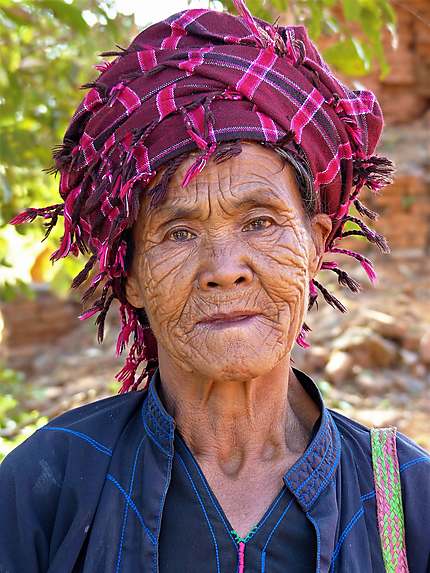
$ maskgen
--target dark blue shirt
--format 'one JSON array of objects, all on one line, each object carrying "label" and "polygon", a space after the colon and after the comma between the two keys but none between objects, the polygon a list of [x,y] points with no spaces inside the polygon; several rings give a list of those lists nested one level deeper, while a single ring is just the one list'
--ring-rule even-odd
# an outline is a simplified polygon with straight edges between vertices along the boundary
[{"label": "dark blue shirt", "polygon": [[[182,439],[159,397],[159,374],[157,370],[150,383],[149,389],[104,399],[63,414],[39,430],[7,456],[0,468],[0,573],[146,573],[187,572],[236,573],[238,565],[238,551],[230,535],[230,525],[191,453]],[[284,475],[284,487],[267,510],[245,548],[245,573],[303,572],[383,573],[384,569],[377,524],[369,429],[362,425],[326,407],[317,386],[305,373],[293,368],[295,375],[320,408],[321,417],[307,450]],[[430,455],[402,433],[398,433],[397,440],[405,518],[407,554],[411,573],[430,573]]]},{"label": "dark blue shirt", "polygon": [[[204,573],[235,572],[238,567],[240,541],[206,479],[197,461],[183,439],[178,430],[175,430],[174,453],[171,479],[164,508],[159,545],[160,565],[160,573],[176,573],[190,571],[198,571]],[[284,484],[260,520],[245,537],[244,560],[244,572],[249,573],[258,573],[267,571],[273,573],[284,573],[287,566],[290,573],[308,573],[315,568],[317,549],[313,527],[297,503],[295,497]],[[315,435],[320,423],[319,419],[314,426],[313,435]]]}]

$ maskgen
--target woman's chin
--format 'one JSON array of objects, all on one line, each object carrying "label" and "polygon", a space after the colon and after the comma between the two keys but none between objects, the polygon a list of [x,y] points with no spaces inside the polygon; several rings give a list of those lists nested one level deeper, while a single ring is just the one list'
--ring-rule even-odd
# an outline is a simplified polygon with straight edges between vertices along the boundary
[{"label": "woman's chin", "polygon": [[225,344],[212,349],[206,347],[205,352],[201,352],[191,357],[192,369],[199,372],[206,378],[219,380],[246,381],[266,374],[272,370],[281,359],[285,353],[280,350],[276,352],[273,346],[269,347],[264,344],[259,348],[236,340],[235,343]]}]

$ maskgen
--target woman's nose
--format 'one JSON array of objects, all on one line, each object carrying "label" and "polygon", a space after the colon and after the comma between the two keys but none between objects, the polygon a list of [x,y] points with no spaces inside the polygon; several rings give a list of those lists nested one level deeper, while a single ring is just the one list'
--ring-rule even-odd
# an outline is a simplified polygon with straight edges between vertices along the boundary
[{"label": "woman's nose", "polygon": [[227,252],[225,250],[217,254],[213,254],[207,262],[199,277],[199,287],[204,290],[208,290],[220,287],[225,289],[235,287],[240,284],[245,285],[251,283],[253,276],[253,271],[245,264],[240,259],[240,255],[232,249]]}]

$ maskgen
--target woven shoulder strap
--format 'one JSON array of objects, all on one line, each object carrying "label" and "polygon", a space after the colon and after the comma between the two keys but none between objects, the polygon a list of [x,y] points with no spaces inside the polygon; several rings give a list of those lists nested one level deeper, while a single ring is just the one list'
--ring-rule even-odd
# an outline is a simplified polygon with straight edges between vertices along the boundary
[{"label": "woven shoulder strap", "polygon": [[409,573],[406,551],[404,520],[399,467],[396,444],[396,436],[397,428],[393,426],[385,428],[371,428],[372,461],[376,495],[377,511],[377,521],[386,573]]}]

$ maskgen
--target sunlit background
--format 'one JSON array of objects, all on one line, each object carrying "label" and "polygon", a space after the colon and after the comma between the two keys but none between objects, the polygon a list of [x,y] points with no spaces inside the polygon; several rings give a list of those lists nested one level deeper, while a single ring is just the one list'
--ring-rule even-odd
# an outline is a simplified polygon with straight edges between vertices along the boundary
[{"label": "sunlit background", "polygon": [[[190,8],[208,8],[208,0],[192,0],[188,2],[185,0],[164,0],[157,2],[144,2],[136,0],[116,0],[115,7],[117,11],[125,15],[133,15],[136,25],[142,27],[150,23],[157,22],[177,12]],[[215,1],[211,3],[211,9],[223,10],[221,2]]]}]

